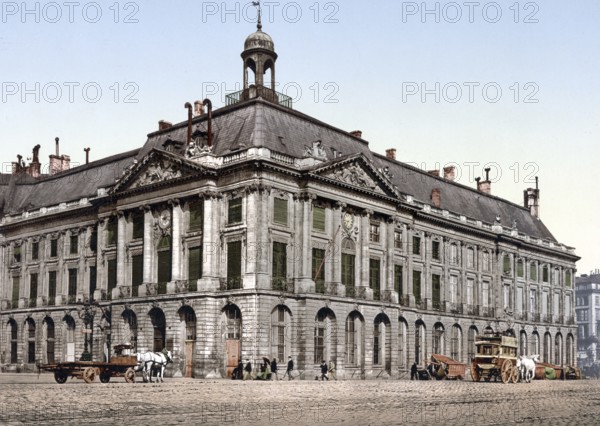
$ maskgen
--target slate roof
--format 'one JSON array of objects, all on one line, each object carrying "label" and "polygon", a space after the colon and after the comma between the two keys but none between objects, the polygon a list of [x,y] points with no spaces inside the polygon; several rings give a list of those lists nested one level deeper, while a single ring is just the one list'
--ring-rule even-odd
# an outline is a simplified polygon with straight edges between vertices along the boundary
[{"label": "slate roof", "polygon": [[[431,204],[431,192],[435,187],[441,191],[441,208],[487,223],[494,223],[498,214],[506,227],[516,221],[518,230],[535,237],[556,241],[550,232],[540,220],[530,215],[529,210],[506,200],[479,192],[475,189],[431,175],[417,168],[369,151],[368,142],[344,131],[299,112],[270,103],[259,98],[242,102],[213,111],[213,153],[219,156],[252,147],[262,147],[297,158],[304,157],[305,146],[311,146],[314,141],[320,140],[331,160],[334,150],[340,155],[363,154],[377,170],[388,166],[394,184],[401,193],[410,194],[418,201]],[[0,214],[14,213],[97,195],[97,188],[113,186],[125,168],[129,167],[135,158],[139,161],[155,149],[163,150],[166,141],[185,142],[187,137],[187,122],[181,122],[168,129],[150,133],[147,142],[139,149],[116,155],[52,176],[33,181],[27,177],[0,175]],[[194,118],[192,130],[206,132],[206,115]]]}]

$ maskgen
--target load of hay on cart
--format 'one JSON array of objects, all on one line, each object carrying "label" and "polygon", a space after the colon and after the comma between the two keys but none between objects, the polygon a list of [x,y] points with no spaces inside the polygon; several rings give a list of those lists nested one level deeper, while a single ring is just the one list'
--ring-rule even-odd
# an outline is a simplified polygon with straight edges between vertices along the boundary
[{"label": "load of hay on cart", "polygon": [[499,377],[505,384],[511,382],[516,383],[519,379],[519,372],[516,366],[518,342],[515,337],[498,333],[490,333],[479,337],[475,343],[476,347],[476,354],[471,363],[471,374],[473,381],[477,382],[482,379],[488,382],[492,379],[496,381]]},{"label": "load of hay on cart", "polygon": [[437,354],[432,354],[430,361],[434,368],[435,377],[439,379],[454,379],[463,380],[465,376],[466,368],[466,364],[461,363],[449,357],[443,355]]},{"label": "load of hay on cart", "polygon": [[126,382],[131,383],[135,382],[135,368],[138,364],[136,355],[131,355],[130,352],[133,346],[128,344],[114,346],[115,354],[109,362],[79,361],[63,362],[52,364],[43,364],[38,366],[38,371],[44,370],[53,372],[55,381],[60,384],[65,383],[69,377],[73,378],[82,379],[87,383],[91,383],[99,376],[101,383],[108,383],[112,377],[124,377]]}]

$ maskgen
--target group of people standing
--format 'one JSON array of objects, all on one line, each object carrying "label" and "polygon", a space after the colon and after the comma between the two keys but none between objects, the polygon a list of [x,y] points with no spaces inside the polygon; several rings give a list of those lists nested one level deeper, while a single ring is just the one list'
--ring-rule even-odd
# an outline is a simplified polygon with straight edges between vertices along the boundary
[{"label": "group of people standing", "polygon": [[253,377],[252,372],[253,370],[251,361],[248,359],[245,360],[245,366],[241,359],[232,374],[232,379],[253,380],[283,380],[287,376],[289,381],[294,378],[292,374],[294,363],[290,355],[288,358],[287,368],[282,378],[282,379],[279,379],[277,359],[275,357],[270,361],[265,357],[260,367],[260,371]]},{"label": "group of people standing", "polygon": [[329,380],[330,377],[335,380],[337,380],[335,369],[335,363],[331,360],[330,359],[328,364],[325,360],[322,360],[321,366],[320,367],[321,371],[321,375],[314,378],[317,380],[320,378],[322,380]]}]

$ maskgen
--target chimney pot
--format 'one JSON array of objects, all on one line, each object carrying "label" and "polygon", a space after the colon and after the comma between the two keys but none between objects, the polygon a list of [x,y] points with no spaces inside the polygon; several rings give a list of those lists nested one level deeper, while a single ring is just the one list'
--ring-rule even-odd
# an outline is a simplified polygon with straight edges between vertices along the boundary
[{"label": "chimney pot", "polygon": [[59,153],[59,137],[56,137],[55,139],[56,153],[57,158],[60,154]]},{"label": "chimney pot", "polygon": [[438,177],[440,176],[440,170],[429,170],[431,171],[426,172],[430,175]]},{"label": "chimney pot", "polygon": [[454,181],[455,179],[455,166],[449,166],[443,168],[444,176],[444,178],[450,181]]},{"label": "chimney pot", "polygon": [[432,188],[431,198],[432,202],[435,207],[440,208],[441,206],[441,190],[438,188],[434,188],[433,190]]},{"label": "chimney pot", "polygon": [[385,151],[386,153],[386,157],[389,159],[396,160],[396,154],[397,150],[394,148],[390,148]]},{"label": "chimney pot", "polygon": [[204,114],[204,110],[202,101],[198,100],[194,102],[194,116],[199,116]]},{"label": "chimney pot", "polygon": [[362,138],[362,131],[358,130],[355,130],[350,132],[351,135],[358,138]]},{"label": "chimney pot", "polygon": [[172,127],[173,125],[172,123],[164,120],[160,120],[159,123],[159,130],[165,130]]},{"label": "chimney pot", "polygon": [[84,150],[86,154],[86,164],[89,164],[89,153],[91,149],[88,147],[86,148],[84,148]]}]

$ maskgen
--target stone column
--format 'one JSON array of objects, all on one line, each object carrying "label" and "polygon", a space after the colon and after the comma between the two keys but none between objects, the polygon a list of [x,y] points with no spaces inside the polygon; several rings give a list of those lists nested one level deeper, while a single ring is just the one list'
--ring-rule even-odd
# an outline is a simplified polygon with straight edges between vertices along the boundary
[{"label": "stone column", "polygon": [[373,213],[373,211],[368,209],[363,211],[360,222],[360,257],[361,255],[360,261],[361,269],[360,273],[359,284],[357,287],[357,297],[369,300],[373,300],[373,291],[369,286],[370,254],[370,217]]},{"label": "stone column", "polygon": [[219,234],[220,230],[219,215],[219,200],[221,195],[214,191],[206,191],[200,194],[200,197],[204,199],[203,236],[202,256],[203,254],[202,277],[199,282],[198,291],[214,291],[219,289],[219,265],[220,247]]},{"label": "stone column", "polygon": [[106,263],[103,255],[103,251],[105,247],[105,228],[107,221],[106,219],[100,219],[97,225],[97,251],[96,255],[97,275],[97,287],[94,293],[94,300],[99,301],[104,300],[107,292],[107,282],[105,278],[106,274]]},{"label": "stone column", "polygon": [[116,286],[112,291],[112,299],[115,300],[124,296],[129,298],[131,288],[127,286],[126,280],[127,276],[127,253],[126,249],[127,235],[127,220],[123,211],[118,211],[117,214],[118,219],[117,226],[118,227],[117,232],[117,281]]},{"label": "stone column", "polygon": [[407,299],[409,306],[414,307],[415,305],[415,298],[413,292],[413,256],[413,243],[414,227],[408,225],[405,233],[406,237],[406,242],[405,244],[407,256],[407,273],[406,271],[407,276],[405,288],[405,295]]},{"label": "stone column", "polygon": [[395,246],[395,220],[391,217],[386,220],[386,244],[385,248],[386,252],[386,273],[383,288],[384,300],[394,303],[398,303],[399,299],[399,294],[395,291],[394,274],[395,264],[394,260]]},{"label": "stone column", "polygon": [[423,309],[431,309],[432,303],[432,291],[431,268],[431,260],[432,236],[430,232],[424,232],[423,247],[422,253],[425,257],[424,269],[422,273],[421,282],[421,290],[423,295],[423,299],[425,304]]},{"label": "stone column", "polygon": [[341,281],[342,238],[343,234],[341,227],[342,209],[347,206],[343,203],[337,202],[332,212],[332,231],[331,248],[330,246],[331,254],[332,271],[331,280],[331,294],[343,296],[345,295],[345,289]]},{"label": "stone column", "polygon": [[182,249],[182,230],[183,212],[179,200],[177,199],[170,201],[172,208],[172,242],[171,281],[175,283],[181,280],[181,275],[182,267],[181,263],[182,255],[181,257]]},{"label": "stone column", "polygon": [[302,193],[294,197],[297,202],[296,206],[299,210],[296,216],[295,233],[300,236],[299,243],[299,254],[297,254],[299,265],[299,273],[295,285],[295,293],[314,293],[316,286],[311,275],[312,269],[311,237],[312,225],[312,201],[317,198],[314,194],[306,193]]},{"label": "stone column", "polygon": [[154,238],[153,233],[154,217],[150,206],[144,206],[144,225],[143,248],[143,284],[145,285],[154,281],[153,277],[154,265],[153,259],[154,247]]}]

